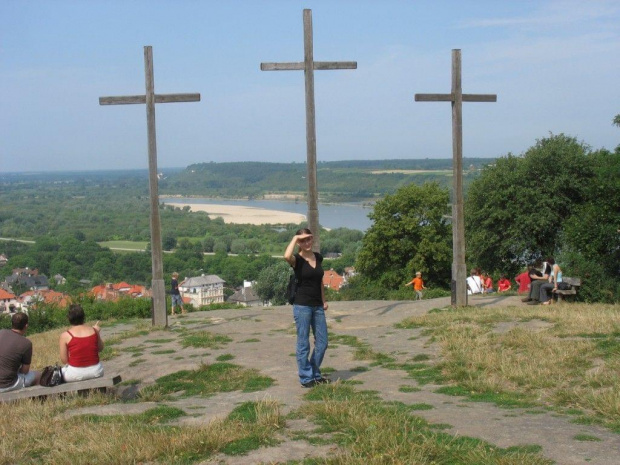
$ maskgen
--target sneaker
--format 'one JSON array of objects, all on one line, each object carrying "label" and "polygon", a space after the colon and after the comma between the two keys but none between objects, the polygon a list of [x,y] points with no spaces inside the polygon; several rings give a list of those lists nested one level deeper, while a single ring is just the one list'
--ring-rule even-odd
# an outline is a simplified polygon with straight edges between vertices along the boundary
[{"label": "sneaker", "polygon": [[534,299],[532,299],[528,297],[527,298],[523,298],[522,301],[523,302],[529,302],[533,300]]},{"label": "sneaker", "polygon": [[315,384],[330,384],[332,380],[322,377],[319,378],[315,379]]},{"label": "sneaker", "polygon": [[315,386],[316,386],[317,383],[316,380],[312,380],[306,383],[301,383],[301,386],[304,388],[311,388]]}]

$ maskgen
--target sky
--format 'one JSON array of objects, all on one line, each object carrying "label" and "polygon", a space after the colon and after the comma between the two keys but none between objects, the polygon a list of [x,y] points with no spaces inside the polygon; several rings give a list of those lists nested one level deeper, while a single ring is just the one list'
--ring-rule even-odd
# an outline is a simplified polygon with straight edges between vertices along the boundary
[{"label": "sky", "polygon": [[563,132],[595,148],[614,149],[620,142],[620,129],[611,123],[620,110],[620,0],[469,0],[201,0],[87,0],[1,0],[0,5],[0,172],[72,171],[147,168],[148,159],[145,105],[99,106],[98,97],[144,94],[144,46],[152,45],[156,94],[201,93],[199,103],[169,103],[156,105],[158,168],[185,167],[193,163],[240,161],[305,162],[306,156],[304,77],[301,71],[260,71],[260,62],[303,62],[303,8],[312,9],[315,61],[357,61],[357,70],[315,71],[317,161],[376,159],[450,158],[452,154],[451,111],[449,102],[414,102],[415,93],[450,93],[451,49],[462,49],[462,93],[497,94],[497,103],[463,103],[463,156],[468,157],[496,157],[522,154],[539,139]]}]

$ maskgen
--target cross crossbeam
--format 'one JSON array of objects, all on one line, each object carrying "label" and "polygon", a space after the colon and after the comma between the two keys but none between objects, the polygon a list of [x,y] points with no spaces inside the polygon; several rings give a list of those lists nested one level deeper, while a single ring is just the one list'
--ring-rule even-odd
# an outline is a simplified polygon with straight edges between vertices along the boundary
[{"label": "cross crossbeam", "polygon": [[497,102],[497,94],[463,94],[461,83],[461,49],[452,49],[452,88],[450,94],[415,94],[415,102],[452,102],[453,160],[453,188],[452,211],[453,246],[452,281],[452,304],[458,307],[467,306],[467,292],[466,283],[467,273],[465,261],[465,243],[462,175],[462,102]]},{"label": "cross crossbeam", "polygon": [[318,206],[318,196],[316,166],[316,137],[314,83],[314,70],[357,69],[357,62],[350,61],[334,62],[322,62],[314,61],[313,50],[312,10],[304,8],[303,13],[304,37],[304,62],[261,63],[260,67],[261,71],[298,71],[303,70],[305,74],[306,133],[307,148],[308,212],[308,225],[314,236],[313,250],[320,251],[320,230]]},{"label": "cross crossbeam", "polygon": [[200,93],[182,94],[154,94],[154,80],[152,46],[144,46],[145,82],[146,91],[145,95],[99,97],[100,105],[146,104],[147,117],[149,173],[150,205],[150,221],[151,243],[152,271],[153,315],[153,326],[167,326],[167,315],[165,289],[163,274],[163,256],[161,234],[161,225],[159,213],[159,198],[158,194],[157,159],[155,113],[155,104],[160,103],[192,102],[200,101]]}]

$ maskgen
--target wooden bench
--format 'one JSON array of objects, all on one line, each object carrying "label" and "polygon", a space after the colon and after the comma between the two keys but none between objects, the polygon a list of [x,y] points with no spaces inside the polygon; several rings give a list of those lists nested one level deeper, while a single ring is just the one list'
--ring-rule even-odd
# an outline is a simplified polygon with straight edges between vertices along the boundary
[{"label": "wooden bench", "polygon": [[581,286],[581,278],[563,277],[563,281],[571,286],[569,290],[556,290],[552,292],[557,295],[559,303],[564,297],[569,296],[573,298],[577,293],[578,288]]},{"label": "wooden bench", "polygon": [[112,376],[105,376],[98,378],[75,382],[65,383],[52,387],[39,386],[39,385],[8,392],[0,393],[0,403],[9,402],[22,399],[33,398],[37,398],[76,392],[80,395],[90,391],[96,390],[104,392],[106,388],[111,387],[121,382],[121,375],[114,375]]}]

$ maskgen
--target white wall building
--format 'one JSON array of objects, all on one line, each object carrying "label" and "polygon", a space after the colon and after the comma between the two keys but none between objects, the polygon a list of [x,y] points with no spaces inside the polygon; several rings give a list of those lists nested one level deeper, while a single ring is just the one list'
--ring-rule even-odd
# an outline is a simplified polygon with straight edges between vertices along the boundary
[{"label": "white wall building", "polygon": [[203,305],[208,305],[212,303],[219,303],[224,302],[224,287],[225,281],[215,275],[204,275],[188,278],[179,284],[179,290],[182,297],[190,299],[193,306],[197,308]]}]

